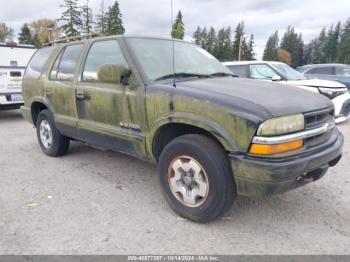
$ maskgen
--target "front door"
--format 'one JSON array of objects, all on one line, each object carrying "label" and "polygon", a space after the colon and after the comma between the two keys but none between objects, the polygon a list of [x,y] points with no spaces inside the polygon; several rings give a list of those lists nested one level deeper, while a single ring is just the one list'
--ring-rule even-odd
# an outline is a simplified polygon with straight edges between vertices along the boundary
[{"label": "front door", "polygon": [[118,68],[129,68],[128,64],[124,56],[117,39],[110,39],[108,40],[99,40],[92,43],[88,52],[85,63],[81,71],[81,79],[78,81],[76,90],[77,110],[79,118],[79,130],[85,141],[93,145],[123,152],[132,155],[139,156],[144,149],[144,144],[141,126],[140,103],[138,103],[138,93],[140,89],[138,82],[132,74],[127,85],[122,84],[120,75],[113,69]]}]

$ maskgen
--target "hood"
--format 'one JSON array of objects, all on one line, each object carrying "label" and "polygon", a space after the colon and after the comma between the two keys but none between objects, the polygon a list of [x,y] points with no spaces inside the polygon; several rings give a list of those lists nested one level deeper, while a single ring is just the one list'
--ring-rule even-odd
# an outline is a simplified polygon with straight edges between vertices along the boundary
[{"label": "hood", "polygon": [[331,101],[323,96],[296,87],[264,81],[239,78],[225,77],[217,77],[219,78],[200,79],[185,81],[181,81],[177,82],[177,91],[190,92],[197,97],[209,100],[215,100],[220,104],[231,105],[234,107],[240,106],[236,104],[242,104],[248,110],[258,112],[265,109],[270,115],[270,117],[275,117],[299,113],[303,113],[331,107],[333,106]]},{"label": "hood", "polygon": [[308,79],[306,80],[301,80],[291,81],[287,81],[288,84],[300,86],[320,87],[331,88],[343,88],[347,87],[343,84],[339,83],[335,81],[324,80],[320,79]]}]

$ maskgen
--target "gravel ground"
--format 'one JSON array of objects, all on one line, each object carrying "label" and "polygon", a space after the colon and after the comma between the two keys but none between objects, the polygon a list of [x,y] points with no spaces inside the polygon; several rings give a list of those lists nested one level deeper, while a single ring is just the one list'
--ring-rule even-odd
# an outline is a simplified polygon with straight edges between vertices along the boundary
[{"label": "gravel ground", "polygon": [[[209,254],[350,254],[350,164],[349,160],[350,140],[346,139],[343,160],[321,180],[290,192],[272,197],[255,200],[244,198],[239,198],[227,216],[209,224],[198,224],[179,218],[167,205],[161,196],[155,166],[118,153],[99,151],[74,142],[67,156],[57,159],[46,157],[40,150],[36,140],[35,129],[22,119],[19,111],[0,112],[0,254]],[[346,138],[350,136],[350,122],[338,126]]]}]

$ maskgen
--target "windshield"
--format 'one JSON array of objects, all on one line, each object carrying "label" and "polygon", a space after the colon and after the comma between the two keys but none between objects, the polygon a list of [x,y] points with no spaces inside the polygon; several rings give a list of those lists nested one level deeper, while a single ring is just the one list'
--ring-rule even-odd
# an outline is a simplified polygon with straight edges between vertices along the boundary
[{"label": "windshield", "polygon": [[336,75],[348,77],[350,77],[350,66],[346,66],[342,67],[336,67]]},{"label": "windshield", "polygon": [[[173,43],[169,40],[134,38],[128,38],[127,41],[143,69],[147,77],[152,80],[159,80],[173,77]],[[232,75],[232,73],[215,58],[206,51],[193,44],[184,42],[174,41],[174,48],[175,70],[179,77],[186,77],[207,76],[214,75],[219,76]]]},{"label": "windshield", "polygon": [[286,64],[280,63],[273,63],[273,65],[278,72],[279,72],[286,77],[287,80],[292,80],[290,81],[297,80],[306,80],[307,78],[297,71],[292,68]]}]

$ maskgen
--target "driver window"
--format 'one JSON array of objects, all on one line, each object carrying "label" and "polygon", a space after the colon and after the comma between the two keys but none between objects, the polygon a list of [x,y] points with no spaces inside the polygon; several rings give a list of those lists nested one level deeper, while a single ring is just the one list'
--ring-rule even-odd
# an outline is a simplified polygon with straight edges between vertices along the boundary
[{"label": "driver window", "polygon": [[276,72],[268,66],[266,65],[250,65],[250,77],[256,79],[272,79],[276,74],[277,76]]},{"label": "driver window", "polygon": [[84,81],[93,82],[118,83],[120,80],[120,76],[121,68],[128,68],[127,63],[123,55],[117,40],[108,40],[106,41],[100,41],[93,43],[91,47],[87,56],[83,72],[82,79]]}]

